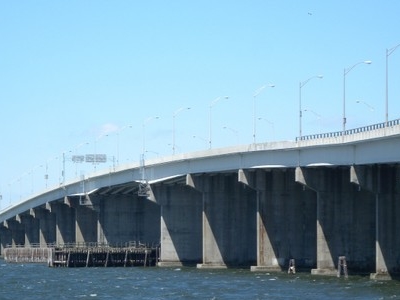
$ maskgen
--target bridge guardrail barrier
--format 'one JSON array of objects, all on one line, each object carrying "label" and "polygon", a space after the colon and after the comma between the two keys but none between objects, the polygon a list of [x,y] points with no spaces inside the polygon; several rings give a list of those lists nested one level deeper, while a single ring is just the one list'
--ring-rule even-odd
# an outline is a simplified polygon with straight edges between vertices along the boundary
[{"label": "bridge guardrail barrier", "polygon": [[296,142],[301,141],[305,141],[326,138],[334,138],[355,134],[377,130],[400,125],[400,119],[395,119],[397,120],[392,120],[387,122],[387,127],[385,122],[370,125],[347,130],[345,131],[340,131],[325,133],[307,135],[300,137],[296,137]]}]

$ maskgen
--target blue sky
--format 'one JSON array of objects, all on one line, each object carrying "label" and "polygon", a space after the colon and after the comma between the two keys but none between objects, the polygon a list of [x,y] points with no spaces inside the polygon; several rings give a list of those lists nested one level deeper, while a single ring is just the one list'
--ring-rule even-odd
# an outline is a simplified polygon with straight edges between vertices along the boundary
[{"label": "blue sky", "polygon": [[[347,129],[382,122],[385,118],[385,69],[386,49],[396,47],[400,42],[399,1],[273,1],[269,0],[231,1],[89,1],[39,1],[1,1],[0,6],[0,98],[1,104],[0,191],[2,208],[45,188],[59,183],[62,169],[62,153],[65,153],[67,178],[93,171],[93,166],[86,164],[72,164],[71,156],[102,152],[120,163],[138,161],[143,148],[143,127],[145,134],[146,158],[173,154],[173,130],[175,134],[175,153],[209,149],[210,103],[222,96],[212,107],[212,148],[253,143],[253,120],[256,119],[256,141],[294,140],[299,133],[299,83],[319,74],[323,74],[323,79],[314,78],[302,87],[302,135],[342,130],[343,70],[365,60],[372,60],[372,65],[359,64],[346,75],[346,107]],[[389,55],[389,119],[400,118],[400,49]],[[254,98],[255,90],[266,84],[275,84],[274,88],[266,88]],[[110,162],[96,167],[109,168]],[[255,102],[257,113],[253,112]]]}]

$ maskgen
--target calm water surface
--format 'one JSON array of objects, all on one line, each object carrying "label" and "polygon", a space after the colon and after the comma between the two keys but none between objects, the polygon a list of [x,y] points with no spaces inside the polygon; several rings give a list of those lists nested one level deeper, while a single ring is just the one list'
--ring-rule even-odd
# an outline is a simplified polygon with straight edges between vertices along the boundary
[{"label": "calm water surface", "polygon": [[348,279],[332,277],[311,276],[307,273],[299,273],[295,275],[251,272],[247,269],[219,270],[200,270],[193,268],[49,268],[45,265],[35,264],[7,264],[0,259],[0,299],[158,299],[400,299],[400,281],[394,281],[380,282],[371,280],[367,277],[352,276]]}]

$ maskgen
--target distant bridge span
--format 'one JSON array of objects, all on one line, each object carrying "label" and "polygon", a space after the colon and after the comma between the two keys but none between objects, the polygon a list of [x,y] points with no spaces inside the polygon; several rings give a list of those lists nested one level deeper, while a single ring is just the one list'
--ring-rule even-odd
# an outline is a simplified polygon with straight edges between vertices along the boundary
[{"label": "distant bridge span", "polygon": [[[7,208],[0,212],[0,241],[3,248],[8,244],[29,246],[33,239],[38,242],[105,242],[116,241],[119,234],[116,230],[108,228],[114,220],[102,210],[108,205],[106,201],[135,196],[144,179],[151,189],[147,199],[165,209],[148,218],[155,221],[161,216],[161,232],[148,234],[161,240],[162,251],[161,264],[171,264],[192,261],[202,262],[199,266],[225,266],[251,262],[256,270],[282,268],[294,251],[303,264],[315,268],[315,273],[330,273],[338,268],[333,254],[345,252],[352,258],[352,248],[357,248],[362,241],[353,242],[351,247],[327,240],[320,241],[322,236],[337,232],[337,227],[323,222],[321,209],[335,209],[332,213],[337,214],[337,207],[333,208],[328,204],[321,208],[322,203],[328,198],[344,209],[343,214],[349,213],[343,202],[358,197],[369,199],[368,223],[362,226],[375,226],[376,230],[369,242],[400,246],[400,241],[380,240],[379,214],[372,210],[377,210],[376,195],[384,195],[397,206],[399,185],[400,141],[400,121],[390,121],[388,125],[378,124],[338,133],[307,136],[292,142],[275,142],[254,144],[195,152],[148,160],[143,167],[138,163],[119,166],[112,171],[98,172],[83,179],[64,183],[58,187],[28,198]],[[316,250],[300,250],[308,240],[299,241],[303,246],[293,250],[276,242],[268,228],[284,221],[268,217],[270,212],[267,208],[283,210],[274,214],[286,219],[291,210],[279,206],[275,201],[284,203],[302,198],[302,204],[291,203],[299,209],[311,209],[301,207],[308,196],[313,204],[311,220],[299,220],[303,227],[316,221],[317,227],[311,230]],[[257,202],[233,212],[231,207],[218,204],[216,209],[228,210],[238,220],[241,209],[254,211],[254,220],[249,220],[247,215],[243,221],[248,223],[238,233],[256,230],[248,251],[241,246],[236,254],[228,254],[226,247],[232,247],[232,241],[226,242],[223,237],[228,233],[216,232],[219,225],[223,228],[232,227],[232,219],[223,224],[216,220],[215,212],[204,207],[204,203],[214,204],[229,199],[239,204],[244,198],[248,203]],[[373,245],[374,262],[355,263],[363,255],[358,253],[353,257],[355,269],[373,269],[377,274],[397,273],[400,269],[397,263],[400,257]],[[98,214],[94,222],[96,231],[88,241],[83,232],[88,225],[79,225],[78,216],[70,216],[76,226],[61,224],[64,206],[79,211],[80,206],[89,207]],[[176,205],[184,205],[174,198],[192,198],[194,190],[198,193],[203,204],[187,210],[196,214],[193,221],[202,223],[194,229],[187,224],[188,220],[176,225],[179,214],[170,206],[172,201],[178,201]],[[173,236],[173,231],[184,231],[183,227],[200,236],[187,250],[182,244],[185,234]],[[30,232],[26,226],[33,225],[23,218],[42,220],[42,225],[38,225],[39,234]],[[138,209],[122,204],[120,208],[110,206],[116,214],[123,215],[123,210],[131,210],[138,214]],[[138,236],[139,224],[136,228],[119,239],[125,241]],[[224,174],[235,177],[237,184],[222,182]],[[364,190],[363,195],[354,193],[350,186],[359,186],[358,191]],[[358,215],[354,212],[345,223],[351,224]],[[291,236],[293,228],[281,234],[279,238]],[[286,176],[293,181],[282,188],[280,182],[289,181]],[[384,180],[390,181],[390,190],[385,190]],[[243,195],[235,195],[243,192],[235,185],[247,187]],[[47,214],[55,214],[54,220],[49,222]],[[327,194],[336,192],[340,194],[331,198]],[[47,231],[54,231],[49,238],[45,236]],[[230,194],[230,189],[237,192],[234,196]],[[147,233],[140,232],[140,236],[146,237]],[[303,237],[311,233],[302,232]],[[300,190],[308,190],[302,195]],[[329,182],[336,182],[332,187]],[[134,197],[138,202],[141,197]],[[221,193],[228,196],[217,196]],[[252,255],[246,252],[253,250]],[[282,257],[278,252],[285,253]],[[164,214],[168,210],[170,215]]]}]

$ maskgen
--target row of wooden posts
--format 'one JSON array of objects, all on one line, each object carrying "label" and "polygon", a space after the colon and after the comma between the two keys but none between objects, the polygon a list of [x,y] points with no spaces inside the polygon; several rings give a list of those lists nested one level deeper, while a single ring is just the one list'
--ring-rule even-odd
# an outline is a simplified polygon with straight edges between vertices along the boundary
[{"label": "row of wooden posts", "polygon": [[155,266],[157,263],[159,255],[159,247],[125,247],[121,248],[103,247],[92,247],[86,248],[76,247],[74,248],[55,248],[53,257],[49,262],[49,266],[56,267],[112,267],[151,266]]}]

